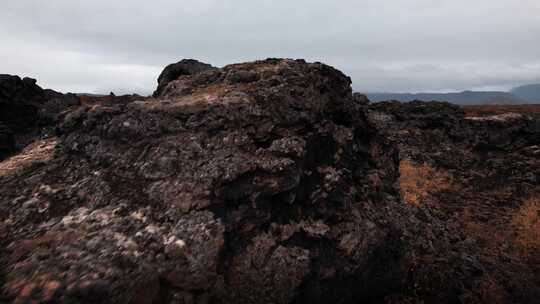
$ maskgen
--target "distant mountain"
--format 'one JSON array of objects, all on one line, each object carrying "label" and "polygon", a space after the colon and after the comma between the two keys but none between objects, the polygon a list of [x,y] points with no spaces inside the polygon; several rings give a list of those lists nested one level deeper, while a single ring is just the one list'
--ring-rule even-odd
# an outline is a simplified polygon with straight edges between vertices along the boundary
[{"label": "distant mountain", "polygon": [[526,100],[532,103],[540,103],[540,84],[529,84],[531,85],[526,85],[518,87],[515,88],[510,91],[514,96],[516,96],[521,99]]},{"label": "distant mountain", "polygon": [[416,100],[433,101],[446,101],[451,103],[463,105],[486,104],[516,104],[527,103],[527,101],[522,100],[513,94],[507,92],[497,91],[462,91],[464,92],[452,93],[415,93],[417,94],[409,93],[370,93],[366,94],[371,102],[377,102],[391,100],[396,100],[406,102]]}]

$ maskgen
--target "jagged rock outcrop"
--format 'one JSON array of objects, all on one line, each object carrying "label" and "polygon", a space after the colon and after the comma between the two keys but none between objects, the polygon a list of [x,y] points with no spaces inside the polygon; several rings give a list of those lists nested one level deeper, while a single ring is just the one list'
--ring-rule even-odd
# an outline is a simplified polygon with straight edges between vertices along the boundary
[{"label": "jagged rock outcrop", "polygon": [[11,130],[23,133],[28,131],[34,126],[38,119],[38,110],[35,105],[43,102],[43,90],[35,84],[36,80],[28,78],[21,79],[17,76],[5,75],[0,75],[0,120],[6,128],[10,128]]},{"label": "jagged rock outcrop", "polygon": [[158,78],[158,86],[153,95],[154,97],[158,97],[163,94],[163,92],[168,84],[172,81],[176,80],[181,76],[188,76],[196,74],[204,71],[213,70],[217,69],[208,64],[200,62],[196,60],[192,59],[184,59],[176,63],[168,65],[161,73]]},{"label": "jagged rock outcrop", "polygon": [[[484,263],[487,274],[479,286],[478,292],[483,293],[483,303],[534,303],[540,296],[540,170],[540,116],[530,107],[488,107],[462,108],[447,103],[414,101],[410,103],[388,102],[371,104],[369,119],[383,134],[399,148],[400,157],[401,191],[405,200],[409,203],[428,207],[436,217],[450,223],[456,223],[458,228],[479,245],[477,255]],[[495,109],[495,114],[477,115],[485,108],[488,113]],[[499,113],[502,109],[508,112]]]},{"label": "jagged rock outcrop", "polygon": [[7,75],[0,75],[0,161],[22,149],[36,140],[55,135],[55,129],[63,119],[64,115],[80,106],[124,104],[137,100],[143,100],[147,98],[137,95],[107,96],[77,95],[70,93],[65,94],[49,89],[43,89],[36,84],[36,80],[31,78],[21,78],[17,76]]},{"label": "jagged rock outcrop", "polygon": [[81,106],[67,114],[58,128],[58,137],[31,145],[18,156],[0,163],[0,246],[5,249],[0,252],[0,284],[6,300],[15,302],[134,303],[414,303],[478,303],[481,296],[475,291],[484,278],[484,265],[475,257],[477,246],[457,230],[432,216],[429,209],[404,203],[398,193],[399,158],[396,149],[366,117],[365,104],[352,96],[349,78],[327,65],[296,60],[271,59],[207,70],[171,81],[159,98],[119,104]]},{"label": "jagged rock outcrop", "polygon": [[69,107],[78,104],[78,98],[72,94],[63,94],[50,90],[45,90],[38,86],[35,79],[29,78],[21,78],[17,76],[7,75],[0,75],[0,160],[29,143],[44,128],[54,126],[58,120],[58,115]]}]

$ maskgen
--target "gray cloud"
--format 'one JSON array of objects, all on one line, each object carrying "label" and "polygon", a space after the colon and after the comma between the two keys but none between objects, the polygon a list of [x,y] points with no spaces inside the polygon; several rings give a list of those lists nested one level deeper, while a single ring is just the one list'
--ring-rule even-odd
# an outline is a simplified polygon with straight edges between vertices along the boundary
[{"label": "gray cloud", "polygon": [[89,92],[148,93],[153,90],[157,76],[164,65],[183,58],[195,58],[219,66],[230,63],[272,57],[291,57],[323,62],[333,65],[352,77],[355,89],[365,91],[440,91],[479,88],[502,89],[523,83],[540,82],[540,17],[540,2],[536,0],[456,0],[452,1],[408,0],[383,1],[377,0],[352,1],[306,0],[284,1],[272,0],[183,0],[125,1],[19,0],[3,3],[0,12],[0,72],[36,77],[42,86],[68,91]]}]

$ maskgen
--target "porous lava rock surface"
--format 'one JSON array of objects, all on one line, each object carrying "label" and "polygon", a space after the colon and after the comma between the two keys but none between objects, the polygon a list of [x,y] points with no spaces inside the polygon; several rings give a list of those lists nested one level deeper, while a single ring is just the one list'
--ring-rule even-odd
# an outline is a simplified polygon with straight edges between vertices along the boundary
[{"label": "porous lava rock surface", "polygon": [[68,111],[57,124],[57,137],[41,139],[0,164],[0,284],[4,301],[19,303],[469,303],[481,302],[480,286],[488,272],[478,256],[478,245],[454,226],[432,215],[431,208],[402,201],[399,190],[399,147],[369,118],[365,97],[352,95],[349,78],[325,64],[286,59],[269,59],[182,75],[167,83],[158,98],[106,104],[83,104]]},{"label": "porous lava rock surface", "polygon": [[22,78],[11,75],[0,75],[0,161],[16,153],[37,140],[54,137],[56,132],[55,130],[63,120],[65,115],[81,106],[123,104],[137,100],[143,100],[147,98],[136,94],[117,96],[112,93],[106,96],[68,93],[64,94],[50,89],[43,89],[37,85],[36,80],[28,77]]}]

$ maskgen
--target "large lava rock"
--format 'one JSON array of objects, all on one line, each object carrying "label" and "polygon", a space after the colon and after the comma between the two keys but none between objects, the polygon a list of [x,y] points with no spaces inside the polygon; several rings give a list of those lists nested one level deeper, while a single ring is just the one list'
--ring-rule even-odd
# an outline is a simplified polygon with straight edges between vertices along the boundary
[{"label": "large lava rock", "polygon": [[17,76],[5,75],[0,75],[0,161],[17,149],[14,134],[23,134],[31,131],[35,126],[38,120],[38,109],[37,105],[43,101],[43,91],[40,87],[36,85],[34,79],[26,78],[22,79]]},{"label": "large lava rock", "polygon": [[158,86],[153,95],[155,97],[159,97],[163,92],[166,87],[170,82],[175,80],[182,76],[187,76],[196,74],[204,71],[213,70],[217,69],[208,64],[203,63],[193,59],[184,59],[176,63],[168,65],[161,73],[158,78]]},{"label": "large lava rock", "polygon": [[5,75],[0,75],[0,120],[6,127],[23,132],[30,130],[38,119],[38,110],[35,105],[43,102],[43,91],[40,87],[36,85],[34,79],[26,78],[22,79],[17,76]]},{"label": "large lava rock", "polygon": [[72,94],[64,94],[49,90],[45,90],[38,86],[35,79],[29,78],[21,78],[17,76],[7,75],[0,75],[0,160],[4,159],[7,155],[26,145],[35,134],[45,127],[53,127],[58,120],[58,115],[69,107],[79,103],[78,98]]},{"label": "large lava rock", "polygon": [[60,140],[48,162],[0,174],[0,220],[2,277],[0,281],[7,300],[22,304],[26,301],[88,303],[338,303],[425,301],[435,303],[474,302],[475,279],[483,274],[482,264],[470,253],[471,242],[462,242],[464,237],[433,218],[428,211],[402,202],[395,187],[398,176],[397,152],[366,119],[363,105],[351,94],[350,79],[337,70],[323,64],[291,60],[270,59],[209,70],[179,78],[169,83],[160,98],[121,104],[83,106],[67,115],[60,129]]}]

